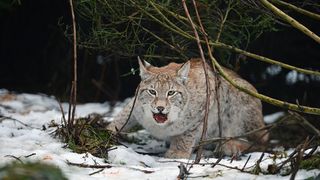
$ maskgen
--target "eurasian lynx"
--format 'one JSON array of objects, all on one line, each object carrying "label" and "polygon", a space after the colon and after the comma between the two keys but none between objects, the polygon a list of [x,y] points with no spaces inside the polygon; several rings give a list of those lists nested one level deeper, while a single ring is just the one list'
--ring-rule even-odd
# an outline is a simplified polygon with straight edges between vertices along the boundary
[{"label": "eurasian lynx", "polygon": [[[166,66],[158,68],[153,66],[146,62],[139,61],[141,82],[137,97],[136,103],[130,119],[124,130],[127,130],[137,123],[141,125],[155,137],[161,139],[165,139],[170,141],[170,147],[164,157],[173,158],[189,158],[195,146],[199,142],[202,131],[206,100],[206,85],[203,67],[200,59],[193,59],[183,64],[171,63]],[[220,105],[221,133],[222,137],[229,137],[238,136],[255,129],[264,127],[261,104],[260,100],[252,97],[238,90],[221,77],[208,69],[208,76],[211,94],[210,99],[210,106],[208,115],[207,138],[219,137],[218,114],[217,99]],[[249,141],[232,140],[223,144],[222,149],[226,155],[232,155],[245,150],[252,145],[252,140],[259,145],[253,144],[257,146],[264,144],[268,139],[268,135],[266,131],[259,131],[247,137]],[[132,99],[127,106],[116,116],[113,122],[109,124],[108,129],[114,131],[121,128],[126,121],[134,101]],[[232,79],[242,86],[255,91],[254,87],[246,81],[242,79],[235,73],[228,69],[224,69]],[[220,81],[217,95],[215,87],[217,79]]]}]

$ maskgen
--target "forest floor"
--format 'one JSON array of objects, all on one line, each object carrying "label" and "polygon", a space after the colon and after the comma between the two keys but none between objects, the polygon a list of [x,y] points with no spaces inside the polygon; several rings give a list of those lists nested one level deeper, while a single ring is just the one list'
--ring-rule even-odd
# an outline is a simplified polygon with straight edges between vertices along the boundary
[{"label": "forest floor", "polygon": [[[192,160],[184,159],[174,160],[161,157],[166,148],[165,142],[156,140],[151,137],[148,132],[141,130],[129,134],[128,137],[134,137],[135,140],[131,142],[122,142],[125,144],[116,146],[116,148],[108,152],[108,159],[96,157],[89,153],[76,153],[69,149],[59,138],[52,136],[57,128],[51,124],[61,125],[62,121],[62,115],[57,100],[53,97],[41,94],[17,94],[0,89],[0,180],[4,172],[1,172],[2,167],[14,161],[24,162],[43,162],[59,167],[68,179],[75,180],[88,179],[176,179],[179,175],[188,179],[273,179],[289,179],[291,175],[287,173],[291,167],[290,162],[284,165],[280,172],[275,174],[270,174],[270,168],[282,163],[288,159],[288,155],[294,151],[294,149],[282,150],[283,155],[277,156],[265,152],[263,158],[261,152],[254,152],[241,156],[241,160],[235,160],[231,161],[229,157],[224,157],[216,166],[212,167],[218,159],[214,158],[207,158],[202,160],[200,165],[192,165]],[[120,111],[125,103],[118,103],[111,113],[109,103],[88,103],[77,106],[76,117],[83,117],[87,116],[91,113],[97,113],[103,115],[106,121],[112,119],[113,116]],[[295,176],[296,179],[315,179],[320,177],[320,170],[316,169],[310,170],[300,169]],[[272,116],[265,117],[266,121],[271,122],[282,113],[279,113]],[[261,159],[258,174],[253,173],[258,160]],[[68,103],[61,103],[64,110],[68,109]],[[315,153],[320,151],[319,146]],[[90,165],[90,167],[82,167],[86,165]],[[69,165],[73,163],[79,165]]]}]

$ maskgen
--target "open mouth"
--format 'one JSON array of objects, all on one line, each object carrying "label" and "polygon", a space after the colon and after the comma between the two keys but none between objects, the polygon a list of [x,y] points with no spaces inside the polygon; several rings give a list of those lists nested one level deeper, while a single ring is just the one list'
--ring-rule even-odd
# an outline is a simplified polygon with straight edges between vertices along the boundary
[{"label": "open mouth", "polygon": [[153,113],[153,117],[157,123],[165,123],[163,122],[167,121],[167,114],[159,113]]}]

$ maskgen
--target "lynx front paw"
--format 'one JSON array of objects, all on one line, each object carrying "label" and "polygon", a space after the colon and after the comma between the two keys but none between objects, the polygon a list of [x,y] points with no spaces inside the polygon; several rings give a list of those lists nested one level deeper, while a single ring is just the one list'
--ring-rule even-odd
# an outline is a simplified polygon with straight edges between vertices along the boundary
[{"label": "lynx front paw", "polygon": [[248,142],[235,140],[231,140],[227,142],[222,146],[222,150],[224,154],[228,156],[235,157],[239,156],[244,152],[249,149],[250,145]]},{"label": "lynx front paw", "polygon": [[181,159],[183,158],[188,159],[190,157],[190,153],[183,151],[169,150],[165,153],[164,157],[166,158],[175,159]]}]

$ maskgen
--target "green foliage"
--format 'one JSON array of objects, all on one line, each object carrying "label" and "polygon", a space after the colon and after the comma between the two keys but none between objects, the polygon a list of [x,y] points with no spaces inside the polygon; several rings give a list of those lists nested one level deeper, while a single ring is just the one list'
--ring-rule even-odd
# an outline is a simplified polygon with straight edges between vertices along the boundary
[{"label": "green foliage", "polygon": [[63,126],[58,128],[55,134],[60,137],[67,143],[67,147],[75,152],[80,153],[84,153],[88,152],[98,157],[107,158],[107,154],[108,150],[115,142],[112,140],[111,133],[105,129],[107,123],[103,120],[101,116],[95,114],[84,118],[80,118],[76,119],[71,131],[68,131],[67,126]]},{"label": "green foliage", "polygon": [[38,162],[30,163],[32,162],[25,163],[16,162],[9,164],[1,168],[0,169],[0,179],[7,180],[11,179],[22,180],[44,180],[42,179],[50,180],[54,180],[58,179],[65,180],[67,179],[60,169],[52,165],[42,163]]},{"label": "green foliage", "polygon": [[314,155],[313,154],[310,158],[302,160],[300,164],[300,168],[303,169],[309,170],[314,169],[320,169],[320,153]]},{"label": "green foliage", "polygon": [[[193,36],[193,32],[185,15],[181,1],[164,0],[160,1],[148,0],[130,0],[126,1],[110,0],[76,0],[76,10],[78,17],[78,22],[80,33],[79,45],[86,48],[101,50],[122,57],[135,57],[138,55],[144,55],[144,58],[177,59],[185,59],[188,57],[199,57],[199,52],[195,41],[186,36]],[[218,39],[222,42],[241,48],[246,48],[250,42],[259,37],[263,32],[275,30],[275,20],[250,1],[232,0],[202,0],[198,1],[198,10],[210,39],[214,41]],[[221,60],[225,62],[229,60],[231,53],[226,51],[215,50],[215,54]],[[196,21],[193,5],[188,0],[188,6],[191,12],[192,18]]]}]

